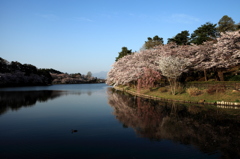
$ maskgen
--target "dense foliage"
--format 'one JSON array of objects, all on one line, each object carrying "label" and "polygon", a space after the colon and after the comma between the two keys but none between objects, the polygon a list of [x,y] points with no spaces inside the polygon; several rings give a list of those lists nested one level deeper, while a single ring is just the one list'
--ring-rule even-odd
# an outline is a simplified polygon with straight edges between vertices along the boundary
[{"label": "dense foliage", "polygon": [[[240,64],[240,31],[236,31],[232,32],[221,33],[221,35],[214,41],[207,41],[200,45],[193,44],[189,45],[178,45],[174,43],[169,43],[165,45],[158,45],[151,49],[142,50],[136,53],[129,55],[123,57],[113,64],[112,69],[108,72],[107,84],[112,85],[122,85],[133,84],[136,86],[140,84],[138,79],[142,79],[146,73],[146,69],[150,72],[155,70],[155,74],[152,74],[152,77],[155,77],[157,72],[159,77],[161,75],[167,77],[159,67],[159,60],[163,57],[173,57],[184,58],[186,63],[189,63],[188,67],[189,69],[188,74],[196,72],[203,72],[207,73],[206,69],[207,70],[211,70],[211,72],[216,72],[219,80],[224,80],[223,77],[224,70],[231,69],[231,68]],[[173,63],[169,63],[168,67],[172,67]],[[158,79],[153,82],[157,83]],[[150,79],[150,78],[144,80],[146,81]],[[177,71],[177,68],[174,70]]]},{"label": "dense foliage", "polygon": [[171,91],[171,92],[174,96],[176,94],[177,80],[180,75],[184,72],[190,63],[188,60],[189,59],[179,57],[169,56],[164,56],[160,58],[159,63],[159,68],[163,76],[167,77],[168,80],[170,85]]},{"label": "dense foliage", "polygon": [[22,63],[11,61],[13,62],[8,62],[8,61],[0,57],[0,86],[17,86],[36,85],[48,85],[52,83],[52,78],[48,70],[44,69],[39,69],[34,66],[30,64],[20,64]]},{"label": "dense foliage", "polygon": [[189,31],[185,30],[186,31],[182,31],[182,32],[177,34],[177,35],[172,38],[170,38],[168,39],[168,43],[173,42],[177,44],[178,45],[185,45],[189,44],[189,38],[190,40],[189,36],[189,34],[190,36]]},{"label": "dense foliage", "polygon": [[[148,41],[146,41],[140,51],[132,54],[124,54],[119,61],[114,63],[112,69],[108,72],[107,84],[112,85],[133,85],[138,88],[145,87],[151,87],[156,84],[159,84],[160,79],[165,83],[167,78],[170,83],[177,80],[181,82],[194,81],[207,81],[208,79],[225,81],[225,79],[230,80],[237,80],[236,76],[240,73],[240,57],[239,53],[240,47],[240,34],[238,30],[240,29],[240,23],[236,24],[235,23],[230,16],[225,15],[219,20],[218,25],[208,22],[197,28],[190,36],[189,31],[185,30],[177,34],[173,38],[169,38],[166,45],[163,44],[163,39],[156,35],[152,38],[148,37]],[[159,64],[163,64],[164,60],[159,63],[159,60],[163,59],[174,59],[172,58],[184,59],[188,66],[188,71],[180,71],[179,73],[176,65],[177,61],[174,60],[163,67],[170,72],[174,73],[178,72],[179,76],[172,78],[164,73],[163,68]],[[170,68],[175,68],[175,70],[170,70]]]},{"label": "dense foliage", "polygon": [[143,47],[145,49],[150,49],[155,47],[159,45],[162,45],[164,43],[163,38],[159,37],[156,35],[157,36],[152,37],[154,38],[148,37],[148,41],[145,41],[145,43]]},{"label": "dense foliage", "polygon": [[232,18],[227,16],[228,15],[224,15],[219,21],[218,24],[218,28],[217,28],[219,32],[233,31],[237,29],[237,27],[239,26],[235,25],[235,23]]},{"label": "dense foliage", "polygon": [[128,50],[128,48],[126,47],[122,47],[122,51],[120,52],[119,53],[118,58],[117,56],[115,61],[117,61],[121,58],[127,55],[131,55],[132,54],[132,50]]},{"label": "dense foliage", "polygon": [[54,69],[39,69],[36,67],[30,64],[22,64],[18,62],[14,62],[14,61],[10,62],[0,57],[0,87],[15,86],[28,86],[41,85],[62,84],[69,84],[90,83],[102,83],[106,81],[102,79],[97,79],[96,77],[92,77],[92,73],[89,71],[86,76],[79,73],[71,74],[64,73]]},{"label": "dense foliage", "polygon": [[204,42],[208,41],[215,40],[218,35],[217,29],[216,26],[218,24],[213,24],[209,22],[207,22],[207,23],[203,25],[194,31],[191,35],[191,43],[198,44],[202,44]]}]

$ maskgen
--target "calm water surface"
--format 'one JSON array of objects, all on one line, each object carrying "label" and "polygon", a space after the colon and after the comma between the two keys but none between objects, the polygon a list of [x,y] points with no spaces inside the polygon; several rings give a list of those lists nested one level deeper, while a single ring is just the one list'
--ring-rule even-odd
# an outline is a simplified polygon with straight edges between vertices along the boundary
[{"label": "calm water surface", "polygon": [[[239,110],[225,109],[219,108],[212,106],[185,105],[148,100],[135,97],[116,91],[104,84],[77,84],[75,85],[59,85],[35,87],[4,88],[0,89],[0,159],[15,158],[19,159],[38,158],[98,158],[122,158],[127,159],[154,158],[200,158],[240,158],[240,123]],[[78,131],[72,133],[72,129]]]}]

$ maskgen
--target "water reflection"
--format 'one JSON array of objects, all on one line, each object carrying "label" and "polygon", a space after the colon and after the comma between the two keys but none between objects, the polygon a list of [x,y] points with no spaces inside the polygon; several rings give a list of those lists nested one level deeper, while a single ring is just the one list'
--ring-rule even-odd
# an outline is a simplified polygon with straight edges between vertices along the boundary
[{"label": "water reflection", "polygon": [[15,110],[15,111],[21,108],[22,107],[27,107],[32,106],[36,104],[36,102],[45,102],[49,100],[51,100],[58,97],[62,95],[62,92],[60,91],[51,91],[45,90],[47,91],[15,91],[11,92],[11,91],[4,92],[0,92],[0,106],[1,104],[0,111],[0,115],[4,114],[5,113],[9,110]]},{"label": "water reflection", "polygon": [[239,110],[229,111],[214,107],[214,106],[185,105],[181,104],[169,103],[157,101],[143,99],[119,92],[115,91],[109,87],[108,92],[108,102],[114,109],[113,113],[116,117],[123,125],[124,129],[130,127],[134,129],[137,134],[141,137],[156,141],[160,141],[166,139],[183,144],[197,146],[202,152],[211,154],[214,153],[220,153],[223,158],[240,158],[240,134],[239,136],[240,128],[240,121]]},{"label": "water reflection", "polygon": [[52,100],[61,96],[66,95],[77,95],[86,94],[91,97],[92,93],[91,91],[71,91],[51,90],[42,90],[40,91],[0,91],[0,115],[4,114],[5,113],[10,110],[18,111],[21,107],[29,107],[33,106],[38,102],[47,102],[48,100]]}]

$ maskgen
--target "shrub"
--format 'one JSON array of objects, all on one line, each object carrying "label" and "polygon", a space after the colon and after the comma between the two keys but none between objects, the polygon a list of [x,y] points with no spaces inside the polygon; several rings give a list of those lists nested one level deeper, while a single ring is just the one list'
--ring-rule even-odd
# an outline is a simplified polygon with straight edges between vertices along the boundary
[{"label": "shrub", "polygon": [[190,77],[186,77],[185,82],[194,81],[195,79],[193,77],[189,76]]},{"label": "shrub", "polygon": [[214,86],[210,86],[206,91],[208,94],[223,93],[226,91],[226,86],[224,85],[212,85]]},{"label": "shrub", "polygon": [[206,78],[202,77],[197,80],[199,81],[205,81],[205,79]]},{"label": "shrub", "polygon": [[187,88],[186,92],[191,96],[197,96],[203,93],[202,92],[202,91],[195,87],[189,87],[191,88]]},{"label": "shrub", "polygon": [[179,85],[178,85],[176,89],[176,94],[181,94],[185,92],[185,90],[183,86]]},{"label": "shrub", "polygon": [[161,93],[168,92],[168,89],[165,87],[161,87],[158,89]]},{"label": "shrub", "polygon": [[237,75],[232,77],[228,80],[231,81],[240,81],[240,75]]}]

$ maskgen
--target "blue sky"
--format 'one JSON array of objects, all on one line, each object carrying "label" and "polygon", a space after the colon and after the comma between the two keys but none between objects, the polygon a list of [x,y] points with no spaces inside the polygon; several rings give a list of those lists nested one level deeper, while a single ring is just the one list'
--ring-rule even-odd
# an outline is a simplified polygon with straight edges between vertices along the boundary
[{"label": "blue sky", "polygon": [[95,73],[102,71],[109,71],[123,45],[137,52],[148,38],[157,35],[164,38],[165,44],[168,38],[170,38],[184,30],[188,30],[191,33],[206,22],[217,23],[223,15],[227,15],[233,19],[236,23],[240,23],[240,0],[202,0],[200,1],[186,0],[87,0],[0,0],[0,57],[10,61],[16,61],[23,63],[32,64],[39,68],[53,68],[63,72],[87,74],[88,71]]}]

